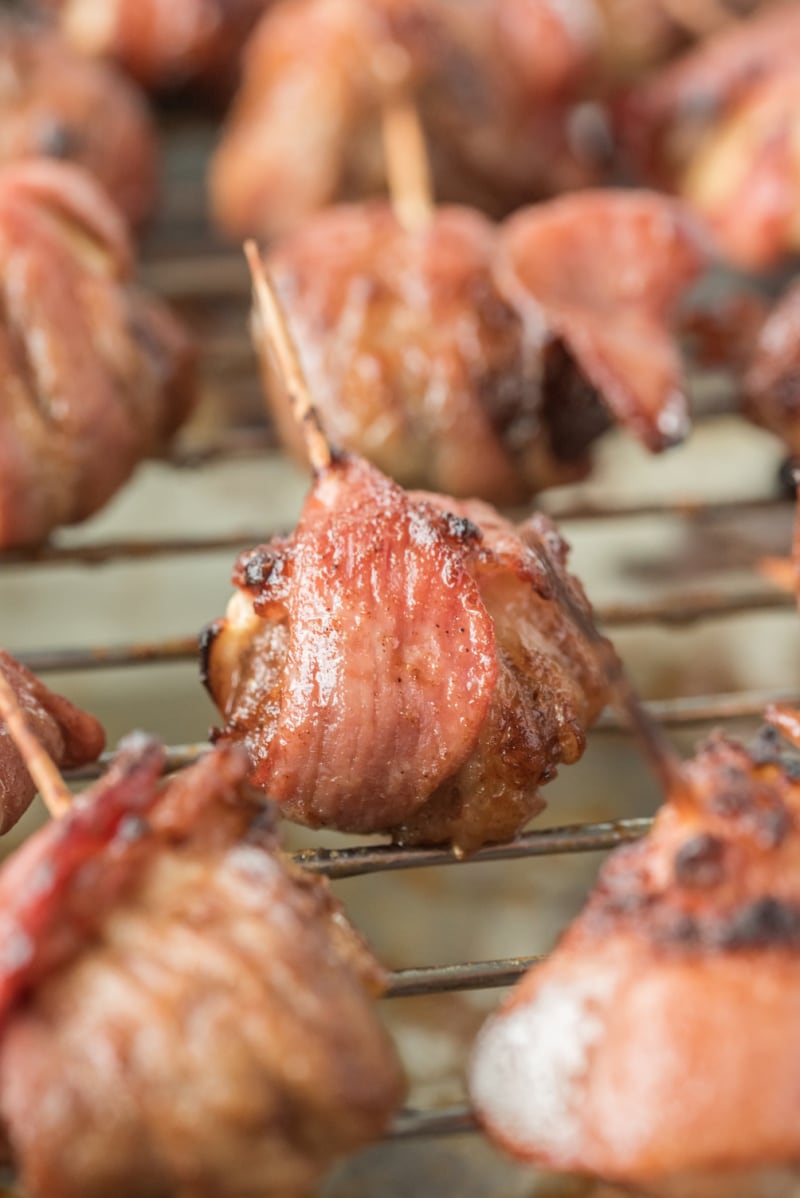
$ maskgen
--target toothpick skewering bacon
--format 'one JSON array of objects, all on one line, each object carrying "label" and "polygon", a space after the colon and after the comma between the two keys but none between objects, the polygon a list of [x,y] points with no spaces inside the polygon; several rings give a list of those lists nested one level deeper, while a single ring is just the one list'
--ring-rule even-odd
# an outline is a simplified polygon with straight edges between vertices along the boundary
[{"label": "toothpick skewering bacon", "polygon": [[[160,786],[165,753],[158,743],[139,736],[127,741],[108,773],[64,814],[35,835],[0,869],[0,1117],[31,1198],[84,1198],[88,1194],[191,1193],[201,1198],[266,1194],[296,1198],[307,1193],[335,1158],[381,1135],[405,1088],[389,1038],[373,1014],[370,998],[382,988],[384,976],[327,891],[326,884],[288,865],[278,853],[270,813],[243,786],[247,760],[236,749],[219,750]],[[33,768],[37,756],[16,719],[8,726]],[[13,696],[0,686],[0,708],[25,720]]]},{"label": "toothpick skewering bacon", "polygon": [[[566,546],[550,523],[538,516],[516,529],[485,504],[426,493],[407,493],[359,457],[329,450],[308,392],[300,396],[296,360],[288,392],[311,451],[315,480],[295,534],[241,555],[233,578],[238,588],[225,618],[209,626],[203,641],[205,680],[226,721],[219,740],[243,744],[251,757],[253,781],[301,822],[361,832],[388,831],[400,842],[453,843],[460,852],[513,836],[542,805],[537,786],[554,775],[558,763],[575,761],[584,750],[586,729],[599,713],[607,692],[591,643],[562,610],[559,589],[565,589],[590,621],[590,610],[579,584],[565,572]],[[256,338],[265,358],[271,351],[265,332],[281,341],[288,336],[285,326],[272,323],[277,306],[251,246],[257,302]]]},{"label": "toothpick skewering bacon", "polygon": [[[105,739],[102,727],[94,717],[73,706],[68,700],[53,692],[8,653],[0,649],[0,783],[0,834],[11,828],[29,807],[37,788],[55,795],[56,806],[63,813],[68,794],[63,784],[54,786],[52,769],[48,775],[47,763],[50,757],[62,768],[84,765],[97,759],[104,747]],[[20,725],[19,706],[23,709],[22,719],[27,728],[27,739],[43,746],[45,767],[31,772],[17,748],[10,727],[11,722]]]}]

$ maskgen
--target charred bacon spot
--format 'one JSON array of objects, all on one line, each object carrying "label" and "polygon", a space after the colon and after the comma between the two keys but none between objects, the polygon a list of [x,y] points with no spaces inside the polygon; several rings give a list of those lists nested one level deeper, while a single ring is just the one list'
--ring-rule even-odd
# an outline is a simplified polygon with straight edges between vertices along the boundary
[{"label": "charred bacon spot", "polygon": [[704,833],[693,837],[682,845],[676,855],[674,864],[675,878],[679,885],[701,888],[714,885],[721,879],[725,852],[725,842],[710,834]]},{"label": "charred bacon spot", "polygon": [[37,130],[37,143],[39,151],[43,156],[64,160],[73,157],[79,153],[82,139],[78,131],[62,121],[54,118],[47,118],[42,120]]},{"label": "charred bacon spot", "polygon": [[225,621],[221,619],[217,619],[207,624],[201,631],[199,637],[199,657],[201,681],[210,693],[209,675],[211,650],[216,639],[224,627]]},{"label": "charred bacon spot", "polygon": [[742,908],[716,927],[713,939],[716,945],[729,950],[780,947],[797,947],[800,943],[800,909],[796,906],[773,897],[764,897]]},{"label": "charred bacon spot", "polygon": [[233,579],[234,584],[250,591],[259,591],[273,582],[282,575],[285,563],[282,555],[266,546],[260,546],[241,555],[236,564]]},{"label": "charred bacon spot", "polygon": [[483,538],[483,534],[476,524],[465,516],[458,516],[451,512],[443,512],[446,533],[455,540],[461,543],[480,542]]},{"label": "charred bacon spot", "polygon": [[772,725],[764,725],[759,730],[753,741],[750,751],[750,755],[755,765],[761,766],[781,763],[781,738],[778,729]]}]

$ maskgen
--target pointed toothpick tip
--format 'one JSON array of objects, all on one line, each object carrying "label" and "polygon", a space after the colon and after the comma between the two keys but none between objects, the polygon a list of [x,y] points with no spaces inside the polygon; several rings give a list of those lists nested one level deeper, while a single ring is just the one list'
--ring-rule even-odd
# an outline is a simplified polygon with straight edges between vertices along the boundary
[{"label": "pointed toothpick tip", "polygon": [[272,351],[289,398],[294,417],[302,432],[311,466],[316,474],[332,466],[333,454],[316,408],[312,401],[310,391],[295,342],[290,331],[284,310],[255,242],[249,239],[244,245],[244,252],[251,274],[255,308],[259,323],[259,334],[255,338],[257,352],[266,365],[266,354]]}]

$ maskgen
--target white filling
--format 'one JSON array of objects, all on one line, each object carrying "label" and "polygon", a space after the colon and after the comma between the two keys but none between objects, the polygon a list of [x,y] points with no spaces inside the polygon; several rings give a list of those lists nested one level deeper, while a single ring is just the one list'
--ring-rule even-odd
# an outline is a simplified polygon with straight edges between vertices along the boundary
[{"label": "white filling", "polygon": [[545,982],[530,1001],[489,1021],[479,1037],[473,1059],[470,1088],[474,1104],[503,1137],[518,1142],[521,1149],[566,1161],[579,1151],[582,1132],[579,1103],[581,1084],[588,1068],[590,1051],[602,1036],[605,1022],[601,1008],[614,991],[616,978],[613,972],[604,971],[573,979],[564,984],[556,980]]}]

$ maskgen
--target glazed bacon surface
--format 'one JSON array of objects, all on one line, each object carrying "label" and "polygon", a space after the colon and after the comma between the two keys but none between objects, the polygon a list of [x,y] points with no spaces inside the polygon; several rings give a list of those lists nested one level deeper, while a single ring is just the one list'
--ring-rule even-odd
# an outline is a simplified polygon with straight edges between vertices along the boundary
[{"label": "glazed bacon surface", "polygon": [[58,0],[40,0],[42,8],[56,11],[63,36],[83,53],[113,58],[144,85],[152,88],[171,89],[199,80],[219,91],[225,92],[236,79],[240,52],[249,33],[271,0],[162,0]]},{"label": "glazed bacon surface", "polygon": [[537,787],[554,776],[558,763],[575,761],[583,752],[586,730],[603,707],[607,692],[591,647],[573,627],[559,604],[558,588],[565,587],[587,615],[591,612],[579,584],[565,572],[566,546],[552,526],[539,516],[516,528],[480,502],[403,491],[363,460],[343,454],[317,476],[294,535],[241,555],[233,578],[238,588],[224,619],[211,624],[204,639],[205,679],[225,722],[219,739],[245,745],[252,763],[251,780],[298,822],[361,833],[387,831],[404,843],[447,843],[467,852],[487,841],[509,839],[544,805]]},{"label": "glazed bacon surface", "polygon": [[752,754],[722,734],[716,734],[686,767],[686,790],[666,803],[647,838],[612,854],[587,905],[548,960],[523,979],[480,1034],[471,1068],[471,1093],[478,1116],[492,1138],[516,1156],[557,1169],[595,1174],[655,1195],[747,1196],[788,1192],[782,1170],[798,1160],[796,1002],[800,973],[800,793],[796,760],[783,756],[772,728],[760,737]]},{"label": "glazed bacon surface", "polygon": [[[285,309],[317,407],[333,442],[367,457],[402,484],[505,503],[517,502],[546,487],[584,477],[591,467],[591,445],[614,417],[656,452],[680,440],[689,427],[682,364],[675,328],[680,300],[708,261],[701,232],[680,204],[657,194],[589,191],[526,209],[499,228],[473,209],[436,207],[425,230],[406,231],[385,202],[340,206],[311,218],[305,228],[281,242],[265,259]],[[305,448],[284,387],[268,362],[264,386],[282,440],[302,459]]]},{"label": "glazed bacon surface", "polygon": [[183,328],[163,305],[129,285],[130,249],[121,218],[87,174],[63,163],[30,162],[0,170],[0,388],[0,548],[39,543],[58,525],[83,520],[100,508],[128,477],[141,458],[162,451],[194,402],[193,353]]},{"label": "glazed bacon surface", "polygon": [[800,245],[800,141],[797,76],[800,69],[800,8],[785,1],[716,35],[632,90],[621,106],[620,128],[636,171],[656,186],[679,193],[707,220],[724,255],[745,268],[759,269],[773,265]]},{"label": "glazed bacon surface", "polygon": [[133,738],[110,771],[66,816],[38,833],[0,870],[0,1113],[27,1191],[35,1198],[170,1194],[206,1197],[306,1194],[334,1159],[381,1135],[404,1092],[400,1066],[370,1003],[384,976],[323,883],[282,860],[269,822],[242,784],[247,761],[235,750],[219,750],[158,788],[164,753],[155,743]]},{"label": "glazed bacon surface", "polygon": [[573,145],[568,117],[575,97],[591,84],[603,25],[592,0],[578,0],[566,16],[562,5],[535,0],[481,0],[467,5],[455,0],[284,0],[265,15],[247,47],[243,83],[212,165],[210,180],[213,214],[229,236],[282,234],[300,226],[311,213],[335,201],[385,193],[385,169],[381,139],[381,111],[396,92],[402,67],[425,126],[437,199],[468,203],[497,215],[539,196],[587,184],[598,175],[591,153]]},{"label": "glazed bacon surface", "polygon": [[[30,726],[49,755],[60,768],[76,767],[95,761],[104,748],[105,738],[102,727],[94,717],[77,708],[65,698],[53,692],[25,667],[0,648],[0,670],[12,687]],[[36,793],[35,786],[3,723],[0,718],[0,835],[12,827],[27,809]]]},{"label": "glazed bacon surface", "polygon": [[86,168],[102,185],[130,222],[139,223],[151,213],[156,197],[158,156],[155,127],[143,98],[135,87],[109,66],[85,60],[55,34],[39,26],[0,13],[0,165],[32,158],[52,158]]}]

